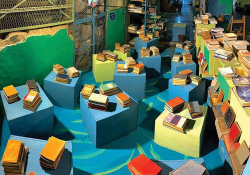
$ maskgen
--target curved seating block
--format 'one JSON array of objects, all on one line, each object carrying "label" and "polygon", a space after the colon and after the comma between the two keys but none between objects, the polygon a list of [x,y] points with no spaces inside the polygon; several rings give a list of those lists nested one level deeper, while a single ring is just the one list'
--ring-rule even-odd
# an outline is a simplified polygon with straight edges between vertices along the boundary
[{"label": "curved seating block", "polygon": [[[39,156],[47,142],[47,140],[42,140],[29,138],[16,136],[11,135],[10,139],[18,140],[23,142],[25,146],[29,148],[29,155],[28,153],[26,168],[24,174],[27,175],[31,171],[35,172],[35,174],[42,175],[61,175],[65,174],[69,175],[73,175],[73,171],[72,150],[72,145],[70,141],[66,141],[65,149],[60,160],[56,170],[42,168],[39,162]],[[3,173],[3,169],[1,167],[0,174]],[[4,146],[6,147],[7,142]]]},{"label": "curved seating block", "polygon": [[178,35],[185,35],[187,38],[186,34],[187,36],[187,24],[185,23],[176,23],[173,25],[172,32],[172,41],[179,41]]},{"label": "curved seating block", "polygon": [[169,113],[167,110],[163,111],[160,115],[155,121],[155,132],[154,141],[159,145],[164,147],[186,155],[198,158],[200,156],[202,145],[205,128],[205,124],[207,115],[207,111],[208,107],[204,106],[200,106],[202,111],[203,111],[203,116],[195,119],[192,119],[189,112],[187,108],[187,103],[185,103],[183,110],[178,114],[189,119],[188,122],[187,127],[184,133],[171,129],[163,125],[163,121],[164,119]]},{"label": "curved seating block", "polygon": [[225,171],[229,174],[233,174],[232,165],[230,160],[229,155],[226,148],[225,144],[223,140],[219,140],[219,149],[218,147],[221,156],[222,158],[223,163],[224,161],[224,167]]},{"label": "curved seating block", "polygon": [[134,48],[135,48],[137,52],[141,52],[140,51],[142,47],[151,48],[149,47],[154,46],[158,47],[158,39],[154,38],[150,40],[145,42],[140,39],[142,38],[137,38],[139,37],[135,38],[135,43]]},{"label": "curved seating block", "polygon": [[180,71],[188,69],[192,70],[194,75],[196,75],[196,64],[197,63],[193,62],[189,64],[184,64],[183,61],[177,62],[175,62],[171,61],[171,72],[172,78],[176,73],[177,75]]},{"label": "curved seating block", "polygon": [[[78,102],[80,92],[82,88],[82,84],[81,71],[79,71],[79,77],[77,77],[73,78],[69,77],[69,83],[67,84],[55,82],[54,80],[56,76],[56,74],[53,70],[44,80],[44,90],[46,94],[53,104],[54,105],[59,107],[66,108],[74,110],[75,109]],[[67,69],[64,70],[67,72]]]},{"label": "curved seating block", "polygon": [[[114,83],[118,86],[130,96],[134,99],[139,100],[141,100],[145,98],[146,79],[146,75],[145,71],[141,74],[139,75],[132,73],[133,69],[129,69],[129,73],[117,73],[117,64],[116,67],[114,75]],[[115,63],[118,64],[125,64],[125,62],[121,61],[119,61]]]},{"label": "curved seating block", "polygon": [[116,95],[111,95],[113,96],[109,96],[109,102],[107,111],[102,111],[88,108],[88,100],[80,98],[80,103],[81,117],[84,124],[93,143],[97,147],[99,147],[120,138],[136,130],[137,128],[137,122],[138,114],[137,116],[138,108],[138,103],[131,98],[132,102],[131,106],[126,108],[122,108],[116,100]]},{"label": "curved seating block", "polygon": [[8,122],[11,134],[14,135],[29,137],[36,138],[42,138],[40,137],[51,135],[53,131],[54,125],[54,110],[53,105],[47,97],[43,91],[38,83],[37,83],[42,101],[35,112],[33,112],[23,108],[23,99],[28,93],[28,89],[27,91],[26,85],[15,87],[16,89],[19,93],[20,100],[14,103],[10,104],[7,102],[3,94],[3,91],[1,91],[1,95],[5,111],[5,112]]},{"label": "curved seating block", "polygon": [[205,82],[203,79],[202,81],[198,86],[192,83],[185,86],[177,86],[173,85],[173,82],[171,78],[169,81],[169,99],[172,99],[178,96],[182,98],[183,100],[187,102],[198,101],[199,103],[200,104],[204,104],[202,103],[206,100],[205,97]]},{"label": "curved seating block", "polygon": [[125,61],[126,58],[131,56],[131,51],[129,51],[129,52],[124,54],[122,53],[118,50],[113,50],[115,51],[113,52],[118,54],[118,60],[121,61]]},{"label": "curved seating block", "polygon": [[93,64],[92,69],[96,82],[97,82],[114,81],[114,72],[116,63],[109,60],[107,60],[104,62],[96,60],[97,56],[97,54],[94,54],[93,57]]}]

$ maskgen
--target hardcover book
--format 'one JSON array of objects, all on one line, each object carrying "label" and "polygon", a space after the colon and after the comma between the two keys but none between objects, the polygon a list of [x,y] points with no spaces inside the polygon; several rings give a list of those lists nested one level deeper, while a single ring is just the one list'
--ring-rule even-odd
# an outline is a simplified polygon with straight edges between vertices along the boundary
[{"label": "hardcover book", "polygon": [[238,158],[241,165],[245,164],[245,163],[247,160],[250,154],[249,148],[248,147],[245,141],[243,141],[239,148],[236,152],[236,154]]},{"label": "hardcover book", "polygon": [[225,124],[228,129],[231,128],[232,125],[235,119],[236,115],[234,111],[231,107],[229,107],[226,112],[225,115],[224,119],[225,123]]},{"label": "hardcover book", "polygon": [[242,132],[242,131],[237,122],[234,122],[229,132],[229,136],[234,143],[237,142],[238,142],[239,139]]}]

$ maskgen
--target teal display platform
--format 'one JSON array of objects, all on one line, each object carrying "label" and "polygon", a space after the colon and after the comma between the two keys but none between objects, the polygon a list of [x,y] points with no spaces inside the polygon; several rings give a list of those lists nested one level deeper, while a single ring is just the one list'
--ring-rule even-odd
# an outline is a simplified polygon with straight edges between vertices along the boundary
[{"label": "teal display platform", "polygon": [[[69,83],[67,84],[55,82],[54,80],[56,76],[56,73],[53,71],[51,71],[49,75],[44,79],[44,91],[53,104],[54,105],[64,108],[73,109],[71,110],[75,109],[79,98],[80,92],[82,88],[81,77],[81,71],[79,71],[79,77],[77,77],[73,78],[69,77]],[[65,69],[65,72],[67,72],[67,69]]]},{"label": "teal display platform", "polygon": [[[29,148],[29,153],[27,158],[27,162],[25,172],[24,174],[27,175],[31,171],[35,172],[36,175],[73,175],[73,171],[72,152],[72,146],[70,141],[66,142],[65,149],[58,165],[56,170],[47,169],[42,167],[41,166],[39,162],[39,156],[47,142],[47,140],[34,139],[30,138],[15,136],[11,135],[9,139],[18,140],[23,142],[25,146]],[[3,170],[1,167],[0,172],[0,174],[4,174]],[[7,142],[4,146],[6,147]],[[2,162],[0,165],[2,167]]]},{"label": "teal display platform", "polygon": [[179,73],[180,71],[188,69],[192,70],[194,75],[196,75],[196,64],[197,63],[193,62],[189,64],[184,64],[183,61],[177,62],[175,62],[171,61],[171,76],[173,77],[174,75]]},{"label": "teal display platform", "polygon": [[[124,108],[121,107],[117,101],[115,95],[111,95],[113,96],[109,96],[109,102],[107,111],[102,111],[88,108],[88,100],[80,98],[80,102],[81,116],[83,122],[93,143],[97,147],[99,147],[120,138],[136,130],[137,129],[138,109],[138,103],[131,98],[132,103],[131,106]],[[120,88],[118,92],[121,92]]]},{"label": "teal display platform", "polygon": [[131,97],[134,99],[139,100],[141,100],[145,98],[146,79],[146,75],[145,71],[141,74],[139,75],[132,73],[133,69],[131,68],[128,73],[117,73],[117,64],[125,64],[125,62],[123,61],[117,61],[116,63],[116,67],[114,75],[114,83],[116,84]]},{"label": "teal display platform", "polygon": [[173,79],[170,79],[169,82],[169,100],[174,98],[178,96],[182,98],[183,100],[187,102],[198,101],[200,105],[204,103],[205,97],[205,81],[202,81],[198,86],[193,84],[192,83],[185,86],[177,86],[173,85]]},{"label": "teal display platform", "polygon": [[20,100],[14,103],[10,104],[7,102],[3,94],[3,91],[1,91],[1,95],[5,111],[5,112],[8,122],[11,134],[14,135],[37,138],[52,134],[54,126],[54,112],[53,105],[47,97],[43,91],[38,83],[37,83],[42,101],[35,112],[33,112],[23,108],[23,99],[28,93],[28,89],[27,91],[26,85],[16,87],[16,89],[19,93]]},{"label": "teal display platform", "polygon": [[242,174],[243,175],[249,175],[250,173],[250,161],[247,161],[246,166]]},{"label": "teal display platform", "polygon": [[149,47],[154,46],[158,47],[158,39],[155,38],[145,42],[141,40],[141,39],[137,37],[136,39],[135,37],[135,43],[134,47],[137,52],[141,52],[140,51],[142,47],[151,48]]},{"label": "teal display platform", "polygon": [[195,60],[196,60],[196,46],[193,46],[190,51],[185,51],[187,50],[181,49],[176,47],[175,49],[175,53],[179,52],[179,53],[183,54],[185,52],[190,53],[192,55],[192,59]]},{"label": "teal display platform", "polygon": [[160,55],[156,56],[153,56],[153,55],[149,57],[141,57],[141,53],[139,51],[138,56],[138,61],[143,63],[144,64],[147,78],[152,78],[159,77],[161,72],[161,57]]},{"label": "teal display platform", "polygon": [[185,35],[187,38],[186,34],[187,36],[187,24],[185,23],[176,23],[173,25],[172,32],[172,41],[179,41],[178,35]]},{"label": "teal display platform", "polygon": [[218,148],[223,162],[224,164],[224,169],[227,173],[228,174],[234,174],[233,171],[231,162],[228,154],[227,151],[225,144],[223,140],[219,140],[219,148]]}]

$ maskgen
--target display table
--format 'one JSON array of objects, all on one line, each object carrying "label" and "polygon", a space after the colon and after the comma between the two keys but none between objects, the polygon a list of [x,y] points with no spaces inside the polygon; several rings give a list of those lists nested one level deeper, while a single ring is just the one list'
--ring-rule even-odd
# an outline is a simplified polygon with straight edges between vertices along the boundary
[{"label": "display table", "polygon": [[20,100],[14,103],[10,104],[7,102],[3,94],[3,91],[1,91],[1,95],[5,111],[5,112],[8,122],[11,134],[14,135],[29,137],[35,138],[39,138],[47,135],[51,135],[53,131],[54,125],[54,110],[53,105],[47,97],[43,91],[38,83],[37,84],[39,88],[39,93],[41,97],[42,101],[35,112],[33,112],[23,108],[23,99],[28,93],[28,89],[27,91],[26,85],[15,87],[19,94]]},{"label": "display table", "polygon": [[[82,88],[82,84],[81,71],[79,71],[79,77],[77,77],[73,78],[69,77],[69,83],[67,84],[55,82],[54,79],[56,78],[56,74],[53,70],[44,80],[44,91],[48,97],[54,105],[59,107],[66,108],[74,110],[75,109],[78,102],[80,92]],[[67,73],[67,69],[65,69],[66,75]]]},{"label": "display table", "polygon": [[114,72],[116,63],[109,60],[107,60],[104,62],[97,60],[96,61],[97,55],[98,54],[94,54],[93,57],[93,65],[92,69],[96,82],[97,82],[114,81]]},{"label": "display table", "polygon": [[179,40],[178,35],[185,35],[185,36],[187,40],[187,24],[185,23],[175,23],[172,28],[172,41],[176,41],[178,42]]},{"label": "display table", "polygon": [[145,42],[141,40],[142,39],[138,37],[136,38],[135,39],[135,43],[134,48],[135,48],[137,52],[141,52],[140,51],[142,47],[151,48],[149,47],[154,46],[158,47],[158,39],[154,38],[148,41],[145,41]]},{"label": "display table", "polygon": [[[63,153],[59,163],[56,170],[42,168],[39,162],[39,156],[47,142],[47,140],[42,140],[29,138],[16,136],[11,135],[10,139],[21,141],[23,142],[25,146],[29,148],[29,153],[27,158],[27,162],[25,172],[24,174],[27,175],[31,171],[35,172],[35,174],[40,175],[61,175],[65,174],[69,175],[73,175],[73,170],[72,149],[72,145],[70,141],[66,142],[65,149]],[[2,167],[0,170],[0,174],[4,173]],[[6,148],[7,142],[6,141],[4,148],[5,146]],[[0,163],[1,166],[3,164],[1,163]]]},{"label": "display table", "polygon": [[141,53],[139,51],[138,56],[138,61],[144,64],[147,78],[154,78],[160,76],[161,70],[161,57],[160,55],[156,56],[153,55],[149,57],[141,57]]},{"label": "display table", "polygon": [[124,54],[119,51],[121,50],[113,50],[115,51],[113,52],[118,54],[118,60],[123,61],[125,61],[126,58],[131,56],[131,51],[129,51],[129,52]]},{"label": "display table", "polygon": [[97,147],[99,147],[122,137],[136,130],[137,128],[138,108],[138,104],[135,100],[131,98],[132,104],[126,108],[122,108],[116,100],[116,95],[111,95],[113,96],[109,96],[109,102],[107,111],[102,111],[88,108],[88,100],[80,98],[80,103],[81,117],[84,124],[93,143]]},{"label": "display table", "polygon": [[114,83],[118,86],[130,96],[134,99],[139,100],[141,100],[145,98],[146,79],[146,75],[145,71],[141,74],[139,75],[132,73],[133,69],[131,68],[128,73],[117,73],[117,64],[124,64],[126,63],[122,61],[118,61],[117,63],[116,61],[116,67],[114,75]]},{"label": "display table", "polygon": [[170,79],[169,82],[169,100],[170,100],[178,96],[182,98],[183,100],[187,102],[197,101],[200,103],[198,104],[203,104],[203,103],[205,100],[205,90],[206,92],[205,86],[205,82],[203,79],[202,81],[198,86],[192,83],[185,86],[177,86],[173,85],[173,79]]},{"label": "display table", "polygon": [[182,49],[176,47],[175,49],[175,53],[179,52],[180,53],[183,55],[184,52],[189,53],[192,55],[192,59],[195,60],[196,58],[196,47],[194,47],[196,46],[192,47],[190,51],[189,51]]},{"label": "display table", "polygon": [[192,70],[194,75],[196,75],[196,64],[197,63],[193,62],[189,64],[184,64],[183,61],[177,62],[175,62],[171,61],[171,74],[172,78],[175,74],[179,74],[180,71],[188,69]]},{"label": "display table", "polygon": [[225,144],[223,140],[219,140],[219,149],[218,147],[221,156],[222,158],[223,163],[224,161],[224,168],[228,175],[229,174],[233,174],[232,165],[230,160],[229,155],[226,148]]},{"label": "display table", "polygon": [[203,111],[203,116],[195,119],[192,119],[189,112],[187,108],[187,104],[186,102],[182,112],[178,114],[189,119],[185,133],[182,133],[169,128],[163,125],[163,121],[164,119],[169,113],[167,110],[163,111],[160,115],[155,121],[155,134],[154,141],[159,145],[172,150],[176,151],[185,155],[191,156],[196,158],[200,156],[205,128],[205,124],[207,113],[207,108],[209,107],[204,106],[200,106],[202,111]]},{"label": "display table", "polygon": [[231,91],[234,86],[235,86],[232,80],[232,78],[227,78],[223,76],[222,75],[219,71],[218,76],[218,81],[220,85],[219,90],[220,91],[222,89],[224,93],[224,96],[223,101],[227,100],[225,99],[230,100],[231,96]]}]

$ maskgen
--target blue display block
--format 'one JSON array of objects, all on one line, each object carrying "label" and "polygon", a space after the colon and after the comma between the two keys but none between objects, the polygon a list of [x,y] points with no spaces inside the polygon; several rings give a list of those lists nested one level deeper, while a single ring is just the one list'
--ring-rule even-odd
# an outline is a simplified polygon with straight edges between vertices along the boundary
[{"label": "blue display block", "polygon": [[0,133],[1,133],[0,148],[0,158],[1,160],[4,153],[7,142],[9,139],[11,135],[8,123],[6,116],[3,117],[2,129]]},{"label": "blue display block", "polygon": [[134,48],[135,48],[137,52],[141,52],[140,51],[142,47],[151,48],[149,47],[154,46],[158,47],[158,39],[154,38],[150,40],[145,42],[140,39],[142,38],[137,38],[139,37],[135,38],[135,43]]},{"label": "blue display block", "polygon": [[39,138],[50,135],[52,134],[54,126],[54,110],[53,105],[47,97],[43,91],[38,83],[37,84],[39,88],[39,93],[42,100],[42,101],[35,112],[33,112],[23,108],[23,100],[22,100],[28,93],[28,89],[27,91],[26,85],[15,87],[19,94],[20,100],[14,103],[10,104],[7,102],[3,94],[3,91],[1,91],[1,96],[3,103],[10,130],[11,134],[14,135],[29,137],[35,138]]},{"label": "blue display block", "polygon": [[[47,140],[42,140],[29,138],[16,136],[11,135],[10,139],[17,140],[23,142],[25,146],[29,148],[29,153],[27,159],[26,168],[24,174],[25,175],[29,175],[27,174],[31,171],[35,172],[35,174],[40,175],[61,175],[65,174],[69,175],[73,175],[72,150],[72,145],[70,141],[66,142],[65,149],[61,158],[58,165],[56,170],[48,169],[41,167],[39,160],[40,153],[41,153],[47,142]],[[0,173],[0,174],[4,174],[3,169],[3,168],[1,168]],[[2,163],[0,163],[0,166],[2,167]],[[4,146],[6,147],[7,142]]]},{"label": "blue display block", "polygon": [[224,169],[226,170],[227,174],[233,174],[232,166],[227,150],[225,144],[223,140],[219,140],[219,149],[218,147],[221,156],[222,158],[223,163],[224,161]]},{"label": "blue display block", "polygon": [[186,37],[187,31],[187,24],[185,23],[176,23],[173,25],[172,32],[172,41],[179,41],[179,40],[178,36],[181,35],[185,35]]},{"label": "blue display block", "polygon": [[138,61],[144,64],[146,72],[147,79],[148,78],[152,78],[160,76],[161,70],[161,57],[160,55],[156,56],[153,55],[149,57],[141,57],[141,53],[139,51],[138,56]]},{"label": "blue display block", "polygon": [[189,64],[184,64],[183,61],[177,62],[175,62],[171,61],[171,74],[172,78],[175,74],[179,74],[179,72],[184,70],[188,69],[192,70],[194,75],[196,75],[196,64],[197,63],[193,62]]},{"label": "blue display block", "polygon": [[178,96],[180,97],[186,102],[198,101],[200,105],[203,104],[203,103],[205,99],[205,81],[202,81],[198,86],[192,83],[185,86],[177,86],[173,85],[173,79],[170,79],[169,82],[169,100],[174,98]]},{"label": "blue display block", "polygon": [[192,59],[195,60],[196,60],[196,46],[193,46],[190,51],[185,51],[187,50],[181,49],[176,47],[175,49],[175,53],[179,52],[180,53],[183,55],[184,52],[190,53],[192,55]]},{"label": "blue display block", "polygon": [[[44,80],[44,90],[46,94],[53,104],[59,107],[66,108],[74,110],[77,104],[82,86],[81,71],[79,71],[79,77],[77,77],[73,78],[69,77],[69,83],[67,84],[55,82],[54,80],[56,76],[56,74],[53,70]],[[67,72],[67,69],[64,70]]]},{"label": "blue display block", "polygon": [[137,129],[138,109],[138,104],[135,100],[131,98],[132,103],[130,107],[122,108],[116,100],[116,95],[111,95],[113,96],[109,96],[109,102],[107,111],[102,111],[88,108],[88,100],[80,98],[80,103],[81,117],[84,124],[93,143],[97,147],[99,147],[120,138],[136,130]]},{"label": "blue display block", "polygon": [[139,100],[141,100],[145,98],[146,79],[146,74],[144,70],[143,73],[139,75],[132,73],[133,69],[129,69],[129,72],[127,73],[117,73],[117,64],[124,64],[126,63],[122,61],[118,61],[117,63],[116,61],[116,66],[114,74],[114,83],[116,84],[131,97],[134,99]]},{"label": "blue display block", "polygon": [[245,168],[242,175],[249,175],[250,173],[250,161],[248,160],[246,164]]}]

